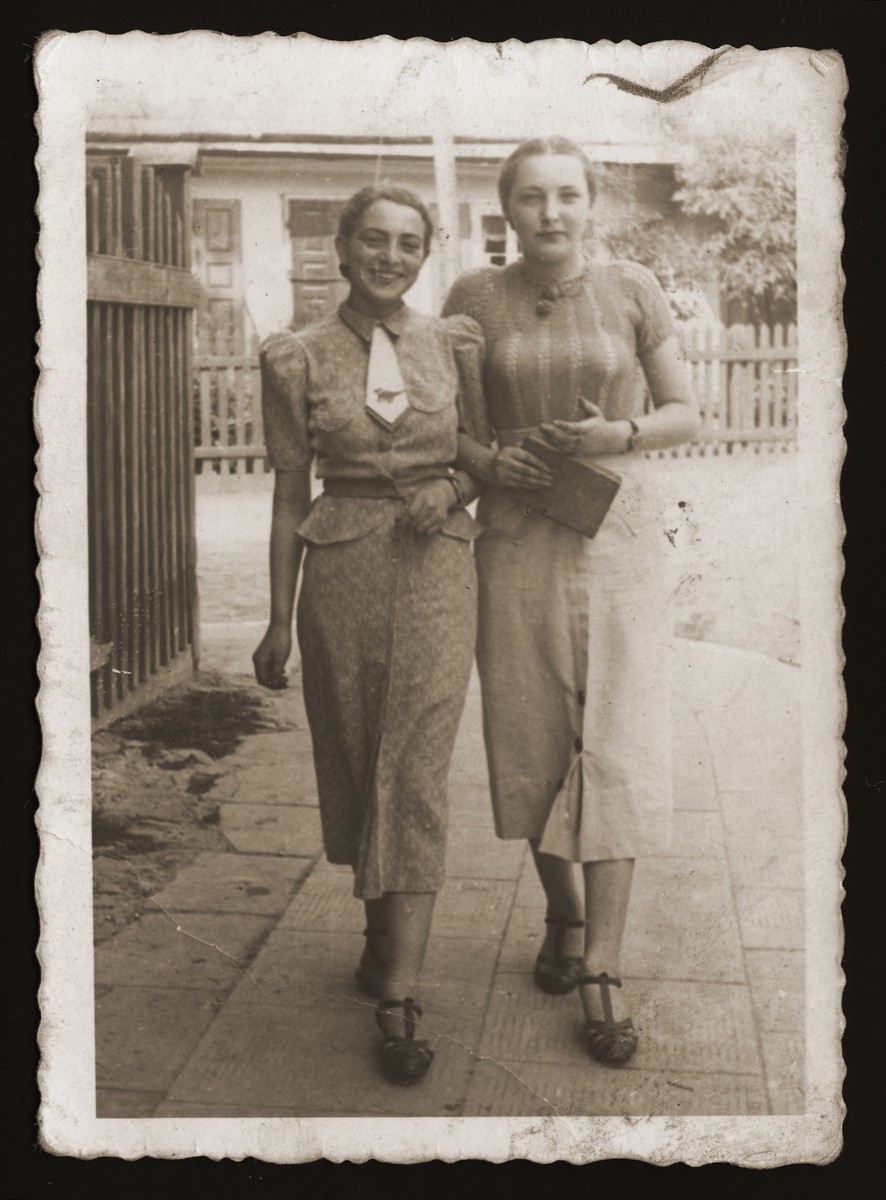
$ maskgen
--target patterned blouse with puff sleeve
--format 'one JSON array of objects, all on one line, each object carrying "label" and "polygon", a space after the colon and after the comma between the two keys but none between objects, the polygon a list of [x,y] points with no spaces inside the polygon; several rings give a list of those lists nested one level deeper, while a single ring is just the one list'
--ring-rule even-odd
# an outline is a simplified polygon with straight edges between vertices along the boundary
[{"label": "patterned blouse with puff sleeve", "polygon": [[[405,306],[380,322],[392,337],[411,409],[393,432],[383,428],[365,410],[365,387],[370,343],[375,320],[342,303],[338,312],[296,333],[289,331],[272,335],[263,344],[260,354],[264,426],[270,464],[277,470],[307,469],[313,461],[318,479],[383,480],[407,495],[420,481],[447,476],[455,459],[457,430],[462,429],[486,444],[491,440],[482,399],[483,341],[477,321],[462,315],[443,320],[425,316]],[[382,516],[382,506],[320,496],[299,532],[309,541],[327,542],[349,539],[372,530]],[[471,517],[459,510],[451,512],[443,532],[468,535]]]},{"label": "patterned blouse with puff sleeve", "polygon": [[[403,307],[383,322],[395,348],[410,408],[392,432],[365,410],[367,371],[374,320],[342,305],[337,313],[299,332],[275,334],[261,348],[262,393],[269,461],[278,470],[305,470],[313,463],[323,481],[348,481],[316,498],[298,532],[308,542],[296,615],[303,692],[311,733],[326,857],[333,863],[352,865],[355,896],[377,899],[388,892],[436,891],[443,882],[449,767],[474,658],[477,576],[470,544],[480,527],[462,507],[450,511],[440,532],[446,536],[422,536],[400,522],[404,502],[423,481],[447,477],[456,458],[458,428],[485,442],[490,439],[482,404],[483,343],[476,321],[430,318]],[[333,494],[361,481],[386,484],[381,499]]]}]

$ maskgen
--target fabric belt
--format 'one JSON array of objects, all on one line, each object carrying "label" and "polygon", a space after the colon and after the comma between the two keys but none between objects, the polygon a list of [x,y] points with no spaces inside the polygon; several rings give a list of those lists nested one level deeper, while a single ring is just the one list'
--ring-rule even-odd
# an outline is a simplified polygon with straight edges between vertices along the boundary
[{"label": "fabric belt", "polygon": [[358,479],[336,478],[325,480],[323,486],[323,494],[333,498],[376,499],[409,499],[419,486],[437,479],[446,478],[446,475],[432,475],[425,478],[413,481],[407,484],[398,484],[394,481],[374,478]]}]

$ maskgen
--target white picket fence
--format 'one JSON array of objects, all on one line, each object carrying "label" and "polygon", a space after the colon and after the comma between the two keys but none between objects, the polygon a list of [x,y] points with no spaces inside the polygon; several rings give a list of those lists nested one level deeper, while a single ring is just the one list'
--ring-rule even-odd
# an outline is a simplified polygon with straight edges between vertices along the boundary
[{"label": "white picket fence", "polygon": [[[759,327],[736,325],[716,330],[687,329],[682,337],[702,415],[702,429],[695,442],[663,454],[685,455],[788,450],[796,444],[797,409],[796,326]],[[196,472],[227,475],[264,474],[267,469],[260,398],[259,366],[255,358],[227,357],[198,360],[195,372],[194,422]]]}]

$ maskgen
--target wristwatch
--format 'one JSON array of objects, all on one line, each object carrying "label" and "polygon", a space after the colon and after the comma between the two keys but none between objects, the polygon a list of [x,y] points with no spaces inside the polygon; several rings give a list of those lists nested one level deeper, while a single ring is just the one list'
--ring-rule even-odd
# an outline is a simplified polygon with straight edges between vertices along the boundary
[{"label": "wristwatch", "polygon": [[627,445],[626,452],[630,452],[640,448],[638,444],[640,436],[640,431],[638,423],[632,419],[628,419],[631,430]]},{"label": "wristwatch", "polygon": [[445,477],[452,487],[455,493],[457,499],[457,503],[456,507],[464,507],[466,501],[466,497],[460,480],[454,474],[450,474]]}]

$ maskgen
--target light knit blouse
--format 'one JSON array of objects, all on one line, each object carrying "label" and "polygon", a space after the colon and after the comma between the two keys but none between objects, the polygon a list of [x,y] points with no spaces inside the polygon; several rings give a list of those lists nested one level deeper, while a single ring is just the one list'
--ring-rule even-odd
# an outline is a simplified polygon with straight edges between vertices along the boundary
[{"label": "light knit blouse", "polygon": [[645,391],[640,369],[647,355],[674,333],[674,323],[666,297],[652,272],[636,263],[587,263],[584,281],[566,287],[566,294],[544,306],[547,315],[540,315],[541,287],[526,280],[521,262],[501,268],[485,268],[467,273],[455,282],[444,307],[444,314],[464,313],[480,324],[486,342],[485,391],[488,417],[493,430],[528,429],[553,419],[576,420],[586,417],[579,398],[595,402],[609,421],[641,415]]}]

